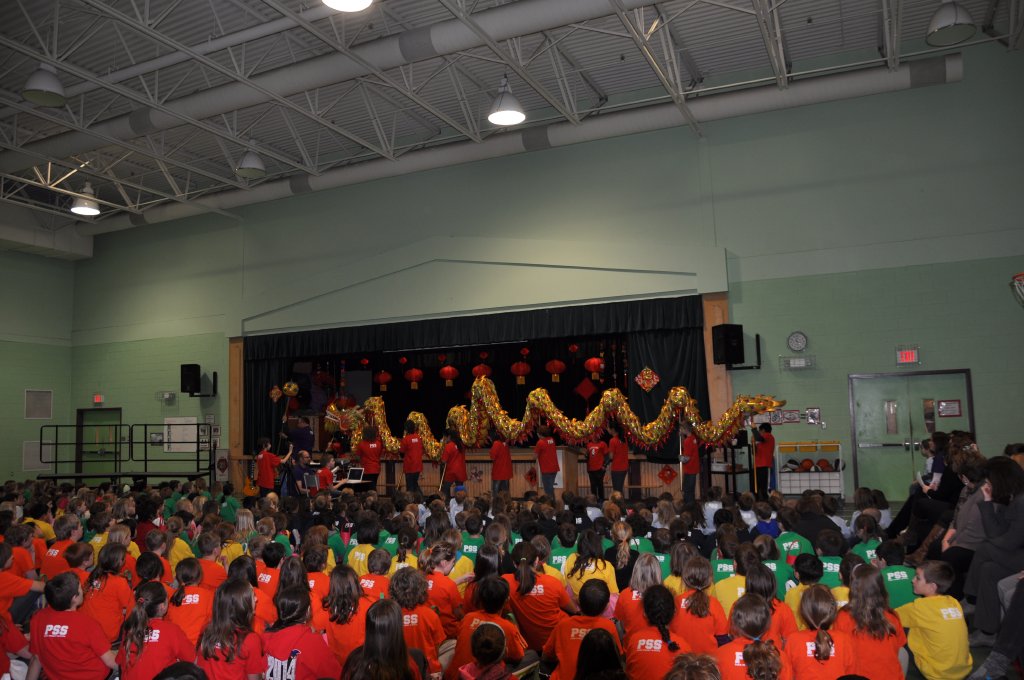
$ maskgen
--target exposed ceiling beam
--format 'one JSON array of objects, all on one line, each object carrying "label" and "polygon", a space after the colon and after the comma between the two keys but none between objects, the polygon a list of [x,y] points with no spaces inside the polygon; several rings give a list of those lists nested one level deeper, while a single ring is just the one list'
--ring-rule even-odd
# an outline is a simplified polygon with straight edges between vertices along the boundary
[{"label": "exposed ceiling beam", "polygon": [[768,0],[751,0],[753,5],[757,24],[775,76],[778,87],[785,89],[788,85],[788,65],[784,47],[783,36],[779,19],[778,6],[771,7]]}]

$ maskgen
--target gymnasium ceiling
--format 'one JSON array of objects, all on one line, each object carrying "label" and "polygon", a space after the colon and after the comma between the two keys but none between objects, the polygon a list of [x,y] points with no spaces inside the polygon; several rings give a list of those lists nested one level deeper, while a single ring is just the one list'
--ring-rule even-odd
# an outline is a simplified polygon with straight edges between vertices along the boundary
[{"label": "gymnasium ceiling", "polygon": [[[526,111],[526,127],[585,120],[623,110],[673,103],[697,135],[704,131],[687,113],[691,101],[710,94],[766,85],[781,87],[816,74],[898,64],[935,52],[922,39],[939,0],[378,0],[359,14],[336,13],[314,0],[4,0],[0,7],[0,198],[9,214],[31,215],[34,229],[61,231],[76,221],[100,224],[118,217],[144,224],[147,212],[168,203],[189,204],[223,192],[243,192],[282,179],[303,182],[335,169],[381,159],[395,160],[422,149],[456,143],[481,143],[501,131],[486,120],[503,74]],[[962,0],[981,29],[970,42],[998,40],[1019,47],[1023,0]],[[39,108],[22,99],[21,87],[42,62],[54,65],[68,97],[62,108]],[[92,182],[102,211],[98,218],[74,218],[67,209],[86,181]],[[246,150],[255,150],[267,166],[265,179],[240,180],[232,170]]]}]

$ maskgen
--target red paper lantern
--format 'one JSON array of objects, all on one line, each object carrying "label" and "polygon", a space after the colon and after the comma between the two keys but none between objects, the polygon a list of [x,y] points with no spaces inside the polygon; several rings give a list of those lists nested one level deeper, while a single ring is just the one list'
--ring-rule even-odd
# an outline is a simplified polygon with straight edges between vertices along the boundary
[{"label": "red paper lantern", "polygon": [[584,364],[585,369],[591,372],[591,379],[595,380],[599,378],[605,367],[604,360],[597,357],[593,357],[586,360]]},{"label": "red paper lantern", "polygon": [[525,357],[529,355],[530,351],[527,347],[520,348],[520,352],[521,356]]},{"label": "red paper lantern", "polygon": [[450,365],[445,365],[439,371],[440,377],[445,380],[445,387],[453,387],[453,381],[458,377],[459,373],[455,367]]},{"label": "red paper lantern", "polygon": [[489,357],[489,352],[485,351],[481,351],[479,354],[480,359],[485,360]]},{"label": "red paper lantern", "polygon": [[392,379],[392,375],[388,371],[383,370],[373,375],[373,380],[379,387],[381,392],[387,392],[387,385]]},{"label": "red paper lantern", "polygon": [[519,386],[525,384],[525,377],[531,372],[531,368],[529,364],[522,361],[512,363],[511,369],[511,373],[516,376],[516,382]]},{"label": "red paper lantern", "polygon": [[546,362],[545,369],[552,375],[552,382],[557,383],[560,381],[560,374],[566,370],[566,367],[565,363],[556,359]]},{"label": "red paper lantern", "polygon": [[421,369],[416,368],[412,368],[405,371],[404,376],[406,380],[410,382],[410,388],[417,391],[420,382],[422,381],[424,375]]},{"label": "red paper lantern", "polygon": [[408,361],[408,360],[405,356],[401,356],[403,357],[400,357],[398,361],[399,361],[400,365],[405,365]]},{"label": "red paper lantern", "polygon": [[492,369],[489,365],[481,363],[477,365],[472,368],[472,373],[475,378],[478,378],[483,376],[487,376],[489,377],[492,373]]},{"label": "red paper lantern", "polygon": [[369,359],[364,357],[360,359],[360,364],[363,366],[368,366],[370,362]]},{"label": "red paper lantern", "polygon": [[579,345],[575,343],[571,343],[568,347],[569,352],[573,354],[577,353],[579,349]]}]

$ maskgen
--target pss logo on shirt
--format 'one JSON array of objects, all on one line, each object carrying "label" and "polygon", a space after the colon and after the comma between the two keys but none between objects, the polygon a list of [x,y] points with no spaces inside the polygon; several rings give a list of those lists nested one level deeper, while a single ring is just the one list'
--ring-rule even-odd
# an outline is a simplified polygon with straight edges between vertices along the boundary
[{"label": "pss logo on shirt", "polygon": [[645,652],[660,652],[664,645],[664,641],[659,639],[639,639],[637,642],[636,651]]},{"label": "pss logo on shirt", "polygon": [[69,631],[69,625],[62,625],[48,624],[44,630],[44,638],[66,638]]},{"label": "pss logo on shirt", "polygon": [[419,619],[418,615],[414,614],[407,614],[403,616],[403,626],[410,626],[414,627],[419,625]]},{"label": "pss logo on shirt", "polygon": [[200,598],[198,594],[188,594],[183,597],[182,605],[191,605],[198,604]]}]

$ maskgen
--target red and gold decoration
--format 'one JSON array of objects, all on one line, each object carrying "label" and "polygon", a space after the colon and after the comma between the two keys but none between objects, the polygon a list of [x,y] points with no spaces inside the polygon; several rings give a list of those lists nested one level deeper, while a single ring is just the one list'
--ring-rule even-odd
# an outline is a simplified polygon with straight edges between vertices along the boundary
[{"label": "red and gold decoration", "polygon": [[269,392],[269,396],[273,403],[277,403],[283,395],[281,388],[275,384]]},{"label": "red and gold decoration", "polygon": [[[487,377],[478,377],[472,385],[470,408],[459,405],[450,409],[443,429],[455,427],[468,447],[485,447],[491,427],[509,441],[522,442],[528,438],[540,422],[545,421],[570,445],[582,444],[604,429],[610,420],[616,421],[627,438],[638,448],[654,448],[661,445],[681,422],[689,423],[700,443],[718,445],[734,436],[746,416],[774,411],[786,404],[768,395],[738,396],[730,407],[715,421],[701,419],[696,403],[685,388],[678,386],[670,388],[658,416],[644,425],[630,408],[626,397],[616,388],[606,389],[597,405],[581,420],[569,418],[555,406],[544,388],[533,389],[527,397],[523,418],[517,421],[502,407],[493,383]],[[384,402],[381,397],[370,397],[361,408],[342,409],[333,401],[324,414],[331,428],[349,430],[358,441],[366,424],[377,426],[385,450],[390,454],[398,454],[401,441],[388,428]],[[422,412],[411,412],[407,418],[417,424],[428,457],[438,461],[442,450],[441,442],[433,437],[430,426]]]},{"label": "red and gold decoration", "polygon": [[545,365],[545,370],[551,374],[552,383],[556,383],[560,382],[560,376],[566,369],[565,363],[557,359],[549,360]]},{"label": "red and gold decoration", "polygon": [[488,377],[492,375],[492,369],[488,364],[480,363],[473,367],[471,371],[474,378],[484,377]]},{"label": "red and gold decoration", "polygon": [[298,394],[300,389],[297,383],[290,381],[285,383],[282,390],[285,396],[294,397]]},{"label": "red and gold decoration", "polygon": [[457,379],[459,375],[459,371],[452,365],[445,365],[439,370],[439,374],[442,379],[444,379],[446,387],[452,387],[455,379]]},{"label": "red and gold decoration", "polygon": [[678,476],[678,472],[673,467],[666,464],[658,473],[657,475],[666,486],[670,486]]},{"label": "red and gold decoration", "polygon": [[591,373],[591,380],[598,380],[605,367],[605,363],[603,359],[598,357],[590,357],[584,363],[584,368]]},{"label": "red and gold decoration", "polygon": [[418,390],[419,384],[422,380],[424,376],[423,371],[417,368],[410,368],[404,372],[404,377],[410,384],[410,388],[413,390]]},{"label": "red and gold decoration", "polygon": [[648,367],[646,367],[635,377],[635,381],[644,391],[649,393],[660,381],[660,376]]},{"label": "red and gold decoration", "polygon": [[[516,376],[516,385],[524,385],[526,381],[526,376],[530,374],[531,368],[529,364],[523,361],[520,361],[513,363],[510,369],[512,374]],[[524,347],[524,351],[529,352]]]},{"label": "red and gold decoration", "polygon": [[388,388],[388,383],[390,383],[393,377],[391,373],[385,370],[381,370],[373,376],[373,382],[379,386],[380,393],[386,392]]}]

